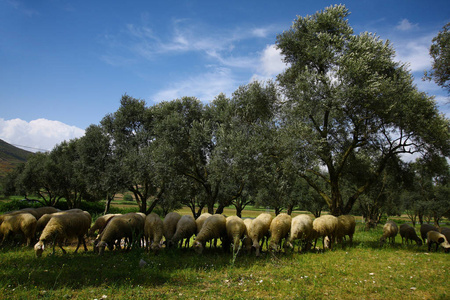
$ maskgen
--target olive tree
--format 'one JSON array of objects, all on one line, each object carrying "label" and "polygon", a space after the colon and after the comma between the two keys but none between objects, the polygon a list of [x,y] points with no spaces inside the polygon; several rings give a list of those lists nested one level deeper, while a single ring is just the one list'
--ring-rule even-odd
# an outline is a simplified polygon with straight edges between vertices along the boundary
[{"label": "olive tree", "polygon": [[[290,29],[277,36],[276,46],[280,51],[289,67],[277,77],[285,97],[283,125],[291,129],[294,147],[291,153],[298,156],[302,165],[298,173],[327,203],[332,214],[337,215],[349,213],[359,196],[363,193],[375,182],[373,177],[369,178],[350,195],[344,199],[341,191],[343,174],[352,167],[349,158],[359,151],[380,154],[371,157],[371,163],[375,177],[380,176],[391,158],[402,153],[435,152],[448,155],[450,150],[449,121],[440,114],[433,99],[424,93],[418,91],[405,64],[399,63],[394,59],[395,51],[388,41],[384,41],[374,34],[368,33],[354,34],[347,20],[349,13],[344,5],[336,5],[325,9],[311,16],[297,17]],[[324,181],[328,187],[325,191],[317,181]],[[327,172],[317,173],[317,167]]]}]

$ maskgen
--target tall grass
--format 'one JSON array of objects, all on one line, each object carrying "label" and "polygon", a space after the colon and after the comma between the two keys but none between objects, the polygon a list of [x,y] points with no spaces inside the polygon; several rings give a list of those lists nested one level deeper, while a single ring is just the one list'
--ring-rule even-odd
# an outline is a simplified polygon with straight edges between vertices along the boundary
[{"label": "tall grass", "polygon": [[[264,253],[260,258],[252,255],[224,253],[221,249],[207,248],[202,255],[197,255],[193,249],[175,249],[161,252],[157,255],[138,248],[127,252],[106,252],[101,258],[91,251],[74,254],[72,248],[65,256],[58,250],[54,256],[47,250],[42,258],[36,258],[31,248],[1,248],[0,253],[0,299],[20,299],[25,298],[102,299],[138,298],[179,299],[231,299],[271,298],[308,299],[393,299],[397,298],[416,299],[449,299],[448,286],[450,267],[450,255],[443,253],[427,253],[426,246],[402,245],[399,235],[394,245],[387,244],[380,246],[381,227],[369,232],[362,231],[358,226],[353,245],[337,246],[333,251],[321,252],[313,251],[301,254],[294,252],[276,254]],[[141,260],[147,262],[143,267],[139,267]]]}]

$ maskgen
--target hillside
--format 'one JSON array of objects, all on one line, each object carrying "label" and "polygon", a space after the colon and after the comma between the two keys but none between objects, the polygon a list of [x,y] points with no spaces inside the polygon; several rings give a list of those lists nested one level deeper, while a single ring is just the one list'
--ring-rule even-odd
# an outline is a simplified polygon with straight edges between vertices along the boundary
[{"label": "hillside", "polygon": [[18,164],[26,162],[28,156],[33,153],[16,147],[0,139],[0,178],[4,177],[7,173],[16,167]]}]

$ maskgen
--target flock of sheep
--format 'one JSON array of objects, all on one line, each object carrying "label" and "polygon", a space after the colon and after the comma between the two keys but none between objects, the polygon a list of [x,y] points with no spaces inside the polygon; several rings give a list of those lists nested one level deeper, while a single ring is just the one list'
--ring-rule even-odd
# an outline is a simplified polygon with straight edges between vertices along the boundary
[{"label": "flock of sheep", "polygon": [[[232,250],[234,254],[242,250],[248,253],[254,251],[258,257],[265,241],[268,251],[279,252],[283,248],[294,248],[293,242],[298,240],[298,251],[305,251],[316,245],[318,239],[323,238],[323,249],[332,247],[336,243],[341,243],[348,236],[351,243],[355,232],[356,221],[354,217],[349,215],[338,216],[324,215],[313,220],[309,215],[301,214],[295,217],[282,213],[274,217],[267,213],[262,213],[254,219],[242,219],[236,216],[225,217],[224,215],[204,213],[195,220],[191,215],[182,215],[172,211],[162,219],[155,213],[147,215],[142,213],[110,214],[99,217],[91,227],[92,219],[88,212],[77,209],[61,211],[51,207],[24,209],[7,213],[0,216],[0,238],[2,243],[10,237],[19,234],[25,237],[28,247],[39,236],[38,242],[34,246],[35,253],[39,258],[47,245],[52,244],[54,253],[57,244],[65,254],[63,246],[65,242],[77,238],[76,253],[82,243],[87,252],[85,236],[95,236],[94,251],[102,255],[107,247],[110,251],[123,248],[129,249],[134,244],[144,247],[149,251],[157,252],[164,247],[189,247],[190,238],[195,236],[193,247],[200,255],[208,242],[215,243],[220,240],[224,251]],[[449,237],[450,229],[442,228],[440,233],[434,226],[424,224],[421,228],[422,240],[426,238],[429,251],[432,244],[436,242],[436,252],[440,244],[446,251],[450,250]],[[423,244],[413,227],[403,223],[400,227],[400,235],[408,241],[414,239],[419,245]],[[382,243],[388,239],[392,241],[399,232],[398,227],[394,222],[388,221],[383,229]]]}]

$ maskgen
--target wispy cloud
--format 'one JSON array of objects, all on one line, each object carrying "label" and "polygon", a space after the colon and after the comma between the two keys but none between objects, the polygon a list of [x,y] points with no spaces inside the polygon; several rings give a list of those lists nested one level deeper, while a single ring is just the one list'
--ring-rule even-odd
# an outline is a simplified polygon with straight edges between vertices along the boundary
[{"label": "wispy cloud", "polygon": [[431,64],[431,58],[429,54],[429,48],[431,45],[432,35],[427,35],[423,36],[415,36],[408,39],[404,39],[400,38],[394,45],[396,50],[397,58],[400,61],[408,63],[412,72],[422,72],[426,69],[430,68]]},{"label": "wispy cloud", "polygon": [[35,15],[39,15],[39,12],[35,10],[28,8],[23,2],[16,0],[6,0],[7,5],[8,4],[15,9],[19,11],[23,14],[29,17],[31,17]]},{"label": "wispy cloud", "polygon": [[418,28],[418,25],[416,24],[411,23],[410,21],[406,19],[402,19],[395,28],[401,31],[408,31],[415,28]]},{"label": "wispy cloud", "polygon": [[85,131],[77,127],[68,125],[58,121],[43,119],[37,119],[29,122],[19,119],[6,120],[0,117],[0,138],[11,144],[30,147],[37,151],[51,150],[56,145],[66,140],[77,138],[83,136]]}]

